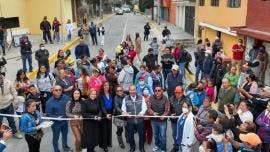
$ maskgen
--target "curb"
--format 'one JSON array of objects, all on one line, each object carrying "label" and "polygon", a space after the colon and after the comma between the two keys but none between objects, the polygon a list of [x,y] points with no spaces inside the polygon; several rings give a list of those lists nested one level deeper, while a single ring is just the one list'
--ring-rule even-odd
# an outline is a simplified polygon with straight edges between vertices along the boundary
[{"label": "curb", "polygon": [[[65,44],[63,48],[60,49],[63,50],[65,52],[79,41],[80,39],[81,38],[77,37],[76,38],[69,42]],[[32,71],[34,72],[27,73],[28,78],[31,80],[33,80],[35,77],[38,71],[38,68],[36,68]],[[114,16],[115,16],[114,12],[113,14],[111,14],[105,17],[104,18],[97,21],[96,24],[99,24],[104,22],[110,19]],[[53,63],[57,58],[57,52],[55,53],[49,57],[49,64]]]}]

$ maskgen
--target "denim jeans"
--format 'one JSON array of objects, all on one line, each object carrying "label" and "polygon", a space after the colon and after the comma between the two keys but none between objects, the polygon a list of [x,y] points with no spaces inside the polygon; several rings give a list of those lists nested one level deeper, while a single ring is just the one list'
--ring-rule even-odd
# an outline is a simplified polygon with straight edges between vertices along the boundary
[{"label": "denim jeans", "polygon": [[43,31],[43,39],[45,42],[46,43],[47,43],[49,39],[50,42],[52,42],[51,35],[50,31]]},{"label": "denim jeans", "polygon": [[57,42],[61,41],[60,40],[59,32],[54,32],[54,40]]},{"label": "denim jeans", "polygon": [[142,121],[143,122],[136,123],[132,123],[128,122],[127,124],[128,134],[130,146],[130,149],[136,149],[136,147],[134,138],[135,130],[137,130],[139,137],[139,147],[140,151],[142,149],[144,149],[145,138],[144,131],[144,122]]},{"label": "denim jeans", "polygon": [[[167,76],[171,71],[171,69],[165,69],[165,68],[161,71],[163,72],[164,82],[166,82]],[[166,89],[166,84],[165,87]]]},{"label": "denim jeans", "polygon": [[201,72],[201,79],[203,76],[203,70],[202,72],[203,68],[203,65],[199,64],[197,64],[196,69],[196,81],[197,83],[199,79],[199,75]]},{"label": "denim jeans", "polygon": [[68,33],[67,38],[69,42],[71,39],[71,35],[72,37],[71,33]]},{"label": "denim jeans", "polygon": [[152,127],[153,132],[155,141],[155,146],[157,146],[160,150],[165,151],[166,151],[166,137],[167,125],[167,121],[161,122],[155,121],[151,121]]},{"label": "denim jeans", "polygon": [[55,121],[53,125],[52,124],[53,140],[53,144],[54,152],[60,152],[58,145],[58,142],[60,134],[61,132],[62,136],[62,147],[67,146],[67,142],[68,130],[68,121]]},{"label": "denim jeans", "polygon": [[[14,115],[14,109],[12,104],[9,105],[9,106],[3,109],[0,109],[0,113],[3,114],[7,114]],[[17,132],[17,130],[14,119],[13,117],[6,117],[8,121],[9,126],[12,130],[13,134]],[[0,123],[2,123],[3,117],[4,116],[0,116]]]},{"label": "denim jeans", "polygon": [[33,70],[32,61],[32,54],[31,53],[27,53],[27,54],[22,55],[23,67],[23,71],[27,72],[25,71],[27,71],[26,62],[27,61],[28,61],[29,67],[29,71],[32,71]]},{"label": "denim jeans", "polygon": [[179,146],[176,141],[177,131],[177,122],[173,123],[175,122],[171,122],[172,133],[173,141],[174,141],[173,145],[173,149],[177,151],[179,150]]}]

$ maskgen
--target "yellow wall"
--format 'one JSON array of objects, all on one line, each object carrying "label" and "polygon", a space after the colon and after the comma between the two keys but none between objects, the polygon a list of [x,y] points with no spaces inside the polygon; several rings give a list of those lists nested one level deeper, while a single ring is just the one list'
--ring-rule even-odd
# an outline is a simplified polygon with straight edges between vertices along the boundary
[{"label": "yellow wall", "polygon": [[245,26],[246,22],[247,8],[247,1],[249,0],[241,0],[241,7],[239,8],[231,8],[227,7],[227,0],[219,0],[219,4],[220,3],[218,7],[214,7],[210,5],[211,0],[205,0],[205,5],[203,6],[198,6],[198,0],[197,2],[195,12],[196,10],[195,19],[198,21],[207,23],[213,25],[221,27],[232,27]]},{"label": "yellow wall", "polygon": [[[203,6],[198,6],[198,0],[197,1],[195,9],[195,30],[194,34],[195,40],[196,42],[199,38],[198,37],[198,25],[202,22],[218,27],[222,28],[227,29],[231,27],[239,27],[244,26],[246,25],[247,5],[247,1],[249,0],[241,0],[241,7],[237,8],[231,8],[227,7],[227,0],[219,0],[220,5],[217,7],[210,6],[211,0],[205,0],[205,5]],[[237,42],[239,38],[243,39],[243,36],[233,36],[223,33],[221,33],[221,39],[223,43],[223,48],[226,55],[230,57],[232,56],[231,47],[232,49],[233,44],[237,43]],[[213,42],[216,36],[216,31],[212,29],[204,27],[202,32],[202,36],[201,39],[209,38],[210,42]]]},{"label": "yellow wall", "polygon": [[[47,15],[49,23],[52,23],[53,18],[56,17],[60,20],[60,0],[4,0],[0,0],[1,9],[0,13],[2,13],[2,16],[5,17],[19,16],[20,20],[21,28],[29,28],[31,34],[41,34],[41,32],[39,28],[40,23],[45,15],[46,17]],[[68,18],[72,19],[72,17],[71,0],[61,0],[63,2],[62,3],[63,24],[64,27]]]}]

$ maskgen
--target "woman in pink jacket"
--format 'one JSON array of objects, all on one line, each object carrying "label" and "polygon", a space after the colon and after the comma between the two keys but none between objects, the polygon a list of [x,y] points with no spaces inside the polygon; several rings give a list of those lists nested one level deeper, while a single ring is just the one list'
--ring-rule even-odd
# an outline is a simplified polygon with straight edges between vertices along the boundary
[{"label": "woman in pink jacket", "polygon": [[101,71],[98,69],[94,69],[93,72],[93,74],[90,78],[89,82],[89,86],[91,89],[95,89],[97,92],[98,93],[99,93],[101,88],[103,84],[106,80],[104,76],[102,74],[101,76]]}]

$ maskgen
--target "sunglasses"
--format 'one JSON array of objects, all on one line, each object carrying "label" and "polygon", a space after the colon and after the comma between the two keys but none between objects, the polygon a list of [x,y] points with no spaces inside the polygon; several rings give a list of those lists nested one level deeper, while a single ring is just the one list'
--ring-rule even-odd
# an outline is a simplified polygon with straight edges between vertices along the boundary
[{"label": "sunglasses", "polygon": [[63,90],[61,89],[56,89],[53,91],[60,92]]},{"label": "sunglasses", "polygon": [[155,90],[155,92],[161,92],[163,90],[157,89],[159,90]]}]

